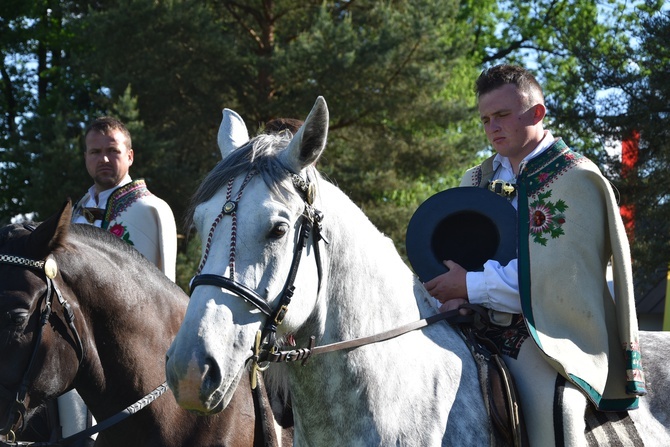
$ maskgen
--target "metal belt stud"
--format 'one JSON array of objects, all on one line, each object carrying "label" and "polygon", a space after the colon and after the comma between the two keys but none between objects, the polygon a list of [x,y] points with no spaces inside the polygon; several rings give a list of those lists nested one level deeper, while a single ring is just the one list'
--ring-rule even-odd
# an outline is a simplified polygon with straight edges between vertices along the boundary
[{"label": "metal belt stud", "polygon": [[224,205],[222,209],[224,214],[228,214],[229,215],[236,210],[237,206],[237,202],[230,200],[228,200]]},{"label": "metal belt stud", "polygon": [[489,182],[488,189],[493,192],[501,196],[509,199],[513,198],[516,194],[517,188],[516,184],[508,182],[501,180],[494,180]]}]

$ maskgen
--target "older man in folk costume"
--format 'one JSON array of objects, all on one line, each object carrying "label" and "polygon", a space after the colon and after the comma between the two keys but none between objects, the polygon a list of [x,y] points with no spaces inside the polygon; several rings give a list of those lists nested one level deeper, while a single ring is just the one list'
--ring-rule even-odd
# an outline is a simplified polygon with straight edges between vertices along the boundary
[{"label": "older man in folk costume", "polygon": [[[177,237],[175,220],[171,209],[167,203],[150,192],[142,179],[133,181],[129,174],[129,169],[134,160],[134,153],[130,134],[125,125],[118,120],[110,117],[103,117],[94,121],[88,128],[85,136],[86,150],[84,154],[86,169],[95,182],[88,191],[75,205],[72,219],[73,223],[89,224],[97,226],[112,233],[132,246],[160,269],[166,276],[175,282],[176,270]],[[72,391],[58,398],[58,404],[63,436],[67,437],[90,426],[85,405],[76,392]]]},{"label": "older man in folk costume", "polygon": [[[586,408],[586,398],[600,411],[617,411],[638,408],[638,397],[646,394],[641,365],[628,241],[611,186],[592,162],[568,148],[562,140],[554,138],[541,124],[546,112],[541,88],[533,76],[520,66],[500,65],[483,72],[477,82],[478,106],[487,136],[497,154],[465,173],[461,186],[487,187],[507,198],[518,211],[518,256],[504,266],[494,260],[486,261],[483,271],[469,272],[450,260],[444,260],[449,271],[425,283],[427,290],[442,303],[441,310],[452,310],[466,301],[488,307],[492,322],[497,323],[486,334],[498,347],[517,384],[531,446],[564,445],[582,445],[584,441],[584,414],[566,415],[560,400],[579,402]],[[614,300],[607,285],[606,269],[611,260],[614,274]]]},{"label": "older man in folk costume", "polygon": [[85,160],[87,170],[94,180],[94,184],[75,206],[73,216],[73,222],[92,224],[107,230],[130,244],[174,281],[175,277],[177,243],[176,226],[173,214],[168,204],[150,192],[142,179],[132,181],[128,171],[134,160],[134,155],[129,132],[120,121],[106,116],[95,121],[89,128],[86,135],[86,145]]}]

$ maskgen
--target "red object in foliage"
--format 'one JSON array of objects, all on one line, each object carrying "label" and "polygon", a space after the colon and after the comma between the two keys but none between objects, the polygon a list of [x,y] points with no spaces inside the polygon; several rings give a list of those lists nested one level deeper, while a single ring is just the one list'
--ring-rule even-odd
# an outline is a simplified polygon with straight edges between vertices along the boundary
[{"label": "red object in foliage", "polygon": [[640,135],[638,131],[634,130],[629,138],[622,140],[622,177],[626,178],[634,169],[637,164],[639,157],[639,141]]},{"label": "red object in foliage", "polygon": [[[622,176],[624,179],[633,174],[639,159],[639,141],[640,135],[637,130],[632,131],[630,136],[622,141]],[[629,237],[632,240],[634,232],[635,220],[635,204],[623,204],[620,208],[620,212]]]}]

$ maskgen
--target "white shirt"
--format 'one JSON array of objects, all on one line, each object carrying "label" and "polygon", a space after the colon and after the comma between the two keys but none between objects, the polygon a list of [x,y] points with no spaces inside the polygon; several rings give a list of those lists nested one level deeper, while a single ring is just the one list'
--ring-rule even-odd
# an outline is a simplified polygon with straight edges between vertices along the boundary
[{"label": "white shirt", "polygon": [[[107,190],[99,192],[96,199],[96,192],[95,185],[91,186],[88,191],[89,198],[87,202],[80,205],[87,208],[95,208],[106,209],[108,199],[115,190],[120,187],[132,182],[131,178],[127,173],[123,180],[116,186]],[[88,220],[83,215],[79,215],[74,218],[73,223],[90,224]],[[100,228],[103,220],[98,219],[91,224]]]},{"label": "white shirt", "polygon": [[[518,259],[515,258],[503,267],[498,261],[488,260],[484,265],[484,270],[480,272],[467,272],[466,277],[466,284],[469,302],[480,305],[494,310],[511,313],[521,313],[518,278]],[[498,179],[515,184],[516,179],[509,159],[498,154],[494,158],[493,163],[494,175],[492,180]],[[527,162],[541,154],[554,144],[555,140],[550,131],[545,131],[545,136],[534,150],[521,161],[518,171],[521,171]],[[517,209],[519,199],[515,196],[510,203]]]}]

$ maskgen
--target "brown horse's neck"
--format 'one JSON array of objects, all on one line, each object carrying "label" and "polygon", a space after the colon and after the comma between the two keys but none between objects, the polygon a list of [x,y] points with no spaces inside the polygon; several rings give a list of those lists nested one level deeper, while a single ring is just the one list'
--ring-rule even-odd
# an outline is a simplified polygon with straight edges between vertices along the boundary
[{"label": "brown horse's neck", "polygon": [[[86,355],[75,382],[76,387],[97,419],[105,418],[130,405],[165,381],[164,354],[177,332],[186,308],[188,297],[180,288],[162,275],[157,274],[154,268],[132,253],[126,258],[127,263],[122,271],[118,271],[118,253],[105,253],[109,248],[103,244],[97,247],[84,246],[80,247],[74,244],[76,251],[82,253],[88,252],[87,260],[69,268],[63,266],[62,271],[68,287],[76,298],[79,311],[81,334],[86,350]],[[78,272],[70,277],[66,273],[71,271]]]}]

